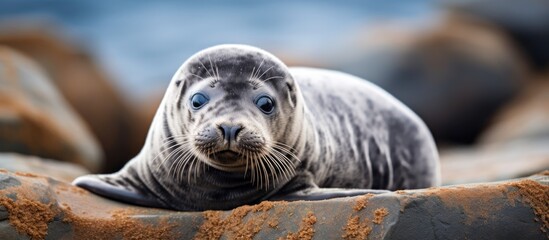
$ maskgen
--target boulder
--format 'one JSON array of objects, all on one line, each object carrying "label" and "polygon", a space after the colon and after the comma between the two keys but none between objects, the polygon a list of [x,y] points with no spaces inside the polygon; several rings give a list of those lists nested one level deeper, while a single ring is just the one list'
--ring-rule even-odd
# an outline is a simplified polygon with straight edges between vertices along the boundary
[{"label": "boulder", "polygon": [[60,181],[71,182],[77,177],[91,173],[83,167],[82,166],[66,162],[62,162],[55,160],[41,158],[34,156],[30,156],[13,153],[0,153],[0,169],[4,169],[13,172],[22,172],[45,175]]},{"label": "boulder", "polygon": [[373,43],[365,40],[362,50],[356,50],[355,57],[340,62],[331,67],[360,76],[379,85],[407,105],[425,121],[438,143],[463,144],[474,143],[497,111],[515,96],[524,85],[525,63],[513,44],[499,28],[468,19],[449,16],[443,22],[423,32],[401,36],[396,34],[380,34]]},{"label": "boulder", "polygon": [[67,103],[40,68],[30,59],[11,49],[0,46],[0,152],[14,152],[75,163],[83,166],[92,171],[97,171],[103,163],[103,154],[96,140],[89,131],[86,125]]},{"label": "boulder", "polygon": [[314,239],[517,239],[547,239],[549,223],[549,173],[545,172],[533,177],[505,182],[455,186],[417,190],[405,190],[376,195],[368,195],[319,201],[271,202],[267,201],[251,206],[243,206],[227,211],[182,212],[133,206],[102,198],[75,186],[46,177],[27,173],[14,173],[2,170],[0,174],[0,239],[201,239]]},{"label": "boulder", "polygon": [[[549,142],[549,74],[544,74],[546,75],[534,78],[516,98],[501,110],[494,118],[490,126],[482,135],[479,142],[482,145],[487,145],[504,144],[510,142],[526,141],[537,142],[544,141]],[[549,160],[549,155],[546,156]]]},{"label": "boulder", "polygon": [[526,57],[534,70],[543,71],[549,69],[549,48],[546,46],[549,41],[549,2],[545,1],[533,0],[513,1],[515,0],[482,0],[468,1],[442,0],[442,2],[450,12],[481,20],[500,27],[512,40]]},{"label": "boulder", "polygon": [[86,123],[104,151],[106,160],[99,171],[104,172],[112,172],[118,170],[130,159],[138,153],[144,142],[152,116],[140,114],[141,106],[134,108],[128,100],[123,96],[124,92],[119,90],[114,83],[82,48],[71,43],[49,28],[35,28],[28,26],[24,29],[11,29],[11,31],[3,31],[0,35],[0,45],[6,45],[23,53],[36,61],[42,66],[54,85],[76,112]]},{"label": "boulder", "polygon": [[444,184],[458,184],[475,182],[496,181],[513,178],[523,177],[539,171],[549,169],[549,80],[549,74],[532,80],[519,95],[498,113],[488,128],[481,136],[476,146],[467,148],[447,148],[440,151],[441,159],[441,167]]}]

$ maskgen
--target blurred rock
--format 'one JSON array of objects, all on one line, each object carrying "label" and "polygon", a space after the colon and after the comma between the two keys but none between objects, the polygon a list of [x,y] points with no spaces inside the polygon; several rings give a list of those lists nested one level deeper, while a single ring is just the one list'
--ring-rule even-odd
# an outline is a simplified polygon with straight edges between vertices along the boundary
[{"label": "blurred rock", "polygon": [[23,172],[43,175],[65,182],[72,182],[76,177],[91,173],[79,165],[64,162],[60,162],[56,160],[45,159],[33,156],[30,156],[12,153],[0,153],[0,169],[4,169],[13,172]]},{"label": "blurred rock", "polygon": [[[542,141],[549,142],[549,73],[544,76],[541,76],[531,82],[520,94],[517,98],[503,108],[496,116],[490,127],[485,131],[480,139],[479,143],[484,145],[505,143],[519,141]],[[549,154],[547,158],[549,162]]]},{"label": "blurred rock", "polygon": [[467,148],[447,149],[440,152],[443,184],[456,184],[500,180],[523,177],[540,171],[549,169],[549,80],[549,74],[530,81],[527,87],[511,103],[504,107],[502,111],[497,114],[492,124],[483,134],[475,147]]},{"label": "blurred rock", "polygon": [[79,164],[92,171],[97,171],[101,166],[103,157],[101,149],[82,121],[67,103],[36,64],[22,55],[8,48],[0,46],[0,152],[15,152]]},{"label": "blurred rock", "polygon": [[453,14],[458,14],[477,19],[496,25],[503,29],[506,33],[527,57],[528,61],[534,69],[540,70],[549,69],[549,47],[547,43],[549,42],[549,2],[545,1],[533,0],[513,1],[515,0],[468,0],[464,1],[448,0],[443,1]]},{"label": "blurred rock", "polygon": [[523,85],[525,64],[513,46],[499,29],[490,25],[450,17],[441,24],[421,33],[407,37],[391,34],[378,36],[386,41],[375,40],[377,44],[365,43],[368,47],[357,57],[337,65],[340,70],[355,74],[376,83],[402,101],[419,115],[426,123],[439,143],[450,143],[469,144],[474,142],[490,120],[495,112],[516,95]]},{"label": "blurred rock", "polygon": [[265,202],[252,206],[242,206],[230,211],[181,212],[132,206],[104,199],[76,187],[48,178],[30,174],[15,174],[4,171],[0,173],[0,239],[17,239],[30,237],[34,239],[58,239],[63,238],[82,239],[218,239],[222,237],[230,239],[276,239],[280,237],[288,239],[311,239],[315,238],[330,239],[446,239],[546,239],[549,221],[547,210],[549,199],[549,177],[541,175],[532,178],[507,182],[437,188],[344,198],[321,201]]},{"label": "blurred rock", "polygon": [[121,92],[116,89],[112,82],[83,51],[54,36],[52,32],[41,30],[23,30],[19,31],[5,31],[0,37],[0,44],[7,45],[24,53],[32,58],[44,67],[53,83],[77,112],[86,122],[99,141],[107,159],[101,169],[102,172],[111,172],[119,169],[140,150],[144,141],[150,119],[143,119],[138,110],[133,110],[128,102],[121,96]]},{"label": "blurred rock", "polygon": [[440,150],[442,184],[445,185],[499,181],[527,176],[537,172],[549,169],[549,139],[535,141],[516,141],[503,144],[503,143],[471,148],[456,148]]}]

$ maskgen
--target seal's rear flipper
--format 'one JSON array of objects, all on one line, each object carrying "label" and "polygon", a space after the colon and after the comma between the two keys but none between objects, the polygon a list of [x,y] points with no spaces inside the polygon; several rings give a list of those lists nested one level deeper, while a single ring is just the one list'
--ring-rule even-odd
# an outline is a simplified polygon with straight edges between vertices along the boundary
[{"label": "seal's rear flipper", "polygon": [[276,195],[268,199],[275,201],[282,200],[287,201],[310,200],[323,200],[342,197],[349,197],[362,195],[369,194],[378,194],[387,193],[391,191],[385,190],[361,189],[351,189],[329,188],[309,188],[307,189],[291,193],[284,195]]},{"label": "seal's rear flipper", "polygon": [[98,195],[115,200],[137,205],[152,207],[166,208],[165,205],[152,196],[141,191],[135,188],[123,178],[122,178],[114,174],[110,175],[88,175],[79,177],[74,180],[72,184],[85,189]]}]

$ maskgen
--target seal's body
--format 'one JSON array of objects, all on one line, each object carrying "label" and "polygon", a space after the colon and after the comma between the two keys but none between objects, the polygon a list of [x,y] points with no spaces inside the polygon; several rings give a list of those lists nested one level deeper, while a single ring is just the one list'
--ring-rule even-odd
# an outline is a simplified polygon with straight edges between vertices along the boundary
[{"label": "seal's body", "polygon": [[380,192],[375,189],[390,190],[431,187],[438,184],[440,180],[436,148],[428,129],[415,114],[383,90],[362,79],[338,72],[306,68],[288,68],[274,56],[260,49],[239,45],[221,45],[199,52],[186,61],[174,76],[154,119],[142,151],[121,170],[115,174],[86,176],[75,179],[75,184],[103,196],[141,205],[184,210],[228,209],[269,199],[280,200],[313,200]]}]

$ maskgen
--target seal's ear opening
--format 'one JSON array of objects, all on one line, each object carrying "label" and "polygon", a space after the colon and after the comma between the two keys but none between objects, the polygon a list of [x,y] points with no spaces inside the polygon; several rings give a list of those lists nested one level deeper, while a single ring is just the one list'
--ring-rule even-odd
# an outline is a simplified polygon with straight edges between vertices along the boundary
[{"label": "seal's ear opening", "polygon": [[297,95],[295,91],[295,87],[294,87],[292,82],[286,82],[286,84],[288,91],[288,101],[291,107],[294,108],[295,108],[297,99]]},{"label": "seal's ear opening", "polygon": [[108,175],[88,175],[79,177],[74,180],[72,184],[85,189],[100,196],[123,202],[142,206],[153,207],[166,208],[166,206],[151,196],[145,194],[137,189],[133,188],[132,185],[123,178],[114,174]]}]

